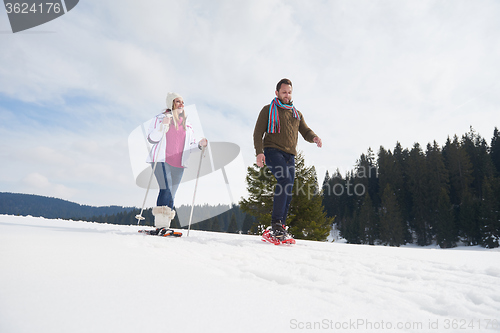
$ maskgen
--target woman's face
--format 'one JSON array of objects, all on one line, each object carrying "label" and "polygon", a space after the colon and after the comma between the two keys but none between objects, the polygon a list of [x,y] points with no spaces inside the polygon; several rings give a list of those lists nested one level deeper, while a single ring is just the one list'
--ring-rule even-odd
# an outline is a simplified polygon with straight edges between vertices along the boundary
[{"label": "woman's face", "polygon": [[179,98],[174,99],[173,104],[173,110],[179,109],[183,109],[184,107],[184,103],[182,98],[178,97]]}]

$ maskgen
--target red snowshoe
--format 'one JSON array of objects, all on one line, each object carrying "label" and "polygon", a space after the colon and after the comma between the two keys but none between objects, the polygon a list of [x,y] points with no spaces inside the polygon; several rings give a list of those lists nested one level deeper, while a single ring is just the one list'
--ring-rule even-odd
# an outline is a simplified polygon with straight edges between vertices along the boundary
[{"label": "red snowshoe", "polygon": [[295,244],[296,242],[294,238],[285,230],[284,233],[277,235],[273,231],[271,227],[268,227],[264,232],[262,235],[262,241],[271,243],[275,245],[281,245],[285,244],[288,245]]}]

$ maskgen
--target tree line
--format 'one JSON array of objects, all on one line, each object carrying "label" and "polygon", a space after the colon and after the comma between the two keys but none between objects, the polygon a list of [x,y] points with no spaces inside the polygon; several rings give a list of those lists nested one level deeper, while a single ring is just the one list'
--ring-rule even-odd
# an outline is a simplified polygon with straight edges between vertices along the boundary
[{"label": "tree line", "polygon": [[444,248],[454,247],[459,244],[478,245],[488,248],[499,247],[500,236],[500,132],[495,128],[490,144],[472,128],[460,138],[456,136],[447,139],[442,148],[435,141],[424,148],[416,142],[411,149],[403,148],[399,142],[392,151],[381,146],[376,156],[370,148],[366,154],[362,154],[356,164],[355,169],[342,176],[338,170],[331,176],[327,171],[323,184],[323,203],[328,216],[334,217],[340,233],[349,243],[360,244],[381,244],[395,246],[412,243],[424,246],[435,243]]},{"label": "tree line", "polygon": [[[136,207],[104,206],[98,207],[80,204],[57,198],[29,194],[0,192],[0,214],[42,217],[52,219],[64,219],[123,225],[137,225],[136,215],[140,214],[141,210]],[[196,230],[237,233],[247,233],[256,220],[252,217],[242,212],[237,204],[232,207],[225,205],[195,205],[193,212],[193,219],[202,222],[194,223],[191,227]],[[146,208],[141,215],[146,219],[140,222],[142,226],[154,226],[154,218],[151,208]],[[182,205],[175,209],[188,217],[191,210],[191,205]],[[177,214],[171,224],[172,228],[182,229],[188,226],[182,227]]]},{"label": "tree line", "polygon": [[98,207],[86,205],[82,205],[62,199],[37,195],[5,192],[0,192],[0,214],[15,215],[30,215],[36,217],[43,217],[51,219],[55,218],[68,219],[80,219],[89,218],[93,216],[100,216],[111,215],[126,212],[130,212],[135,207],[109,206]]},{"label": "tree line", "polygon": [[[197,220],[203,219],[191,225],[192,230],[212,231],[216,232],[239,233],[247,233],[251,227],[255,223],[255,219],[241,211],[238,205],[222,207],[219,205],[195,205],[193,211],[197,216]],[[124,225],[137,225],[137,221],[136,216],[141,213],[141,209],[135,207],[133,210],[120,212],[115,214],[107,215],[94,216],[87,218],[79,219],[92,222]],[[183,213],[183,216],[190,216],[185,213],[191,211],[191,205],[182,205],[176,208],[177,213],[171,223],[171,228],[178,229],[188,229],[187,225],[181,226],[179,218],[179,212]],[[154,227],[154,218],[151,207],[143,210],[142,216],[145,219],[140,222],[140,225]]]}]

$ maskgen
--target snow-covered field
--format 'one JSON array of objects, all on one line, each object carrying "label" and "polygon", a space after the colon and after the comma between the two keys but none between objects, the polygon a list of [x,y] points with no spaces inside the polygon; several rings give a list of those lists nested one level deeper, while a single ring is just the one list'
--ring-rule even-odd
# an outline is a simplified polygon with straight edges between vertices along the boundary
[{"label": "snow-covered field", "polygon": [[293,246],[276,246],[261,242],[260,237],[191,231],[189,238],[163,238],[137,234],[139,227],[0,215],[0,333],[181,332],[284,332],[337,331],[366,332],[485,332],[500,331],[500,251],[465,247],[449,250],[410,247],[394,248],[300,241]]}]

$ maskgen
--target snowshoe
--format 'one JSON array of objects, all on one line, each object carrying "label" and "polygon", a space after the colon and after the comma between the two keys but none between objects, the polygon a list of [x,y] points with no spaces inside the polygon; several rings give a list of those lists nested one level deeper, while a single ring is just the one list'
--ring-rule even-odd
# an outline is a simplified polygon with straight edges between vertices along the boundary
[{"label": "snowshoe", "polygon": [[271,243],[275,245],[281,245],[286,244],[290,245],[296,243],[294,238],[288,233],[286,229],[282,227],[281,229],[273,230],[273,228],[272,227],[268,227],[264,232],[262,236],[262,241]]},{"label": "snowshoe", "polygon": [[172,229],[168,229],[168,228],[163,227],[161,228],[157,228],[154,230],[140,230],[137,232],[142,233],[143,233],[151,235],[155,235],[163,237],[181,237],[182,235],[182,233],[181,232],[177,232]]},{"label": "snowshoe", "polygon": [[182,235],[182,233],[181,232],[177,232],[172,229],[165,229],[160,232],[159,236],[166,237],[181,237]]}]

